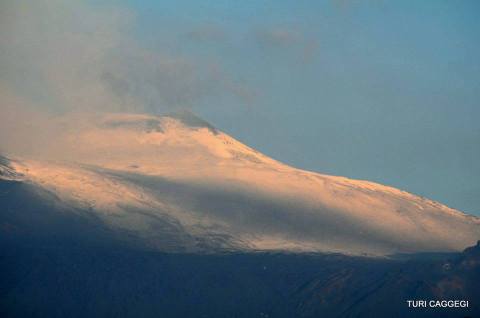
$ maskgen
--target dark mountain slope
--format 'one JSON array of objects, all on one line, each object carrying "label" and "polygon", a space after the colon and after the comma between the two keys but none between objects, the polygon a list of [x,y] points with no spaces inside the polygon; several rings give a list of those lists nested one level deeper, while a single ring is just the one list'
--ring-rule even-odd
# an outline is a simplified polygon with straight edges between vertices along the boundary
[{"label": "dark mountain slope", "polygon": [[[462,255],[451,263],[451,268],[445,272],[445,262],[395,261],[349,257],[337,255],[239,254],[212,255],[151,253],[128,249],[69,247],[3,248],[1,259],[0,313],[5,317],[370,317],[374,316],[405,317],[478,317],[480,312],[478,304],[479,288],[477,284],[480,273],[478,265],[465,267],[465,260],[472,261],[468,255]],[[468,299],[471,305],[470,309],[409,309],[404,302],[408,299]]]},{"label": "dark mountain slope", "polygon": [[[428,259],[395,260],[383,258],[352,257],[334,254],[285,254],[257,253],[189,254],[162,253],[147,251],[131,244],[127,245],[118,232],[113,233],[86,211],[70,210],[57,201],[54,195],[18,181],[0,181],[0,245],[0,317],[373,317],[456,317],[479,317],[480,246],[473,247],[460,254],[451,254],[448,259]],[[468,309],[408,309],[406,299],[467,299],[472,306]]]}]

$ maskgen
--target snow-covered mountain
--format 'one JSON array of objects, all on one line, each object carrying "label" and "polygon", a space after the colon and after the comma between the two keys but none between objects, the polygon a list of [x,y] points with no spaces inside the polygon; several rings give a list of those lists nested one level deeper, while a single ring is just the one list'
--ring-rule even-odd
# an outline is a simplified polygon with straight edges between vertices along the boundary
[{"label": "snow-covered mountain", "polygon": [[0,160],[0,179],[25,183],[43,191],[45,200],[57,200],[57,205],[71,207],[70,213],[93,215],[111,230],[118,233],[129,233],[122,239],[140,241],[145,247],[165,251],[211,252],[222,250],[265,250],[339,252],[349,254],[385,255],[396,253],[458,251],[474,244],[480,237],[480,219],[460,212],[433,201],[390,187],[366,181],[355,180],[296,169],[272,159],[243,144],[188,112],[165,116],[115,114],[93,117],[77,125],[79,129],[69,130],[51,145],[51,154],[60,154],[41,161],[18,157]]}]

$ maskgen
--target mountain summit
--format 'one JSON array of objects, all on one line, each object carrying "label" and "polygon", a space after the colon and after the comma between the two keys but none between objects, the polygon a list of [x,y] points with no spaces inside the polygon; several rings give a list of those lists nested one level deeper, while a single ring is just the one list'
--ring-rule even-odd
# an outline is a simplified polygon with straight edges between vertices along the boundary
[{"label": "mountain summit", "polygon": [[266,250],[300,252],[336,252],[350,254],[384,255],[398,253],[460,251],[480,239],[480,220],[430,200],[390,187],[370,182],[320,174],[294,168],[276,161],[243,144],[190,113],[181,113],[164,116],[129,114],[112,114],[91,118],[80,125],[78,129],[67,131],[52,148],[52,154],[60,154],[48,160],[34,160],[27,158],[0,159],[0,181],[20,182],[49,195],[41,196],[44,200],[56,202],[54,206],[72,208],[77,217],[93,218],[125,241],[134,241],[146,248],[164,251],[211,252],[232,250],[251,251]]}]

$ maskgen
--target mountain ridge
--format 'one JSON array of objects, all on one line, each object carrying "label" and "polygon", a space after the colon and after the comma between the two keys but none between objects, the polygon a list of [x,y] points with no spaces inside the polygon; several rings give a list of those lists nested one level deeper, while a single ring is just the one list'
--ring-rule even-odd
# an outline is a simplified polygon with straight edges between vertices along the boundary
[{"label": "mountain ridge", "polygon": [[[480,219],[450,208],[437,202],[391,187],[371,182],[321,174],[297,169],[270,158],[234,139],[187,112],[179,117],[175,115],[157,116],[138,114],[107,114],[82,121],[78,129],[67,131],[51,148],[53,154],[66,153],[66,157],[35,160],[16,158],[3,168],[3,174],[52,192],[63,203],[92,211],[110,228],[120,231],[127,230],[148,246],[162,250],[170,250],[171,240],[178,242],[178,250],[207,251],[209,246],[216,246],[222,249],[304,252],[338,252],[348,254],[386,255],[398,253],[458,251],[476,242],[480,236]],[[198,248],[204,243],[207,248]]]}]

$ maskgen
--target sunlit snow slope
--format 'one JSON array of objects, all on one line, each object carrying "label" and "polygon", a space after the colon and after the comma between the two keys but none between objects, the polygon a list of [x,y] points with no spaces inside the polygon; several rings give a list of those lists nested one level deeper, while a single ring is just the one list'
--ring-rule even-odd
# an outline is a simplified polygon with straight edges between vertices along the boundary
[{"label": "sunlit snow slope", "polygon": [[[427,199],[393,188],[370,182],[325,175],[293,168],[272,159],[246,146],[189,113],[158,117],[143,115],[117,114],[90,118],[80,125],[81,129],[66,134],[58,145],[64,154],[57,160],[30,160],[26,158],[13,158],[0,160],[0,179],[17,181],[35,185],[54,194],[64,204],[93,213],[112,230],[127,233],[149,248],[168,251],[212,252],[222,250],[275,250],[335,252],[376,255],[430,251],[457,251],[474,244],[480,237],[480,220]],[[52,145],[52,154],[61,152]]]}]

